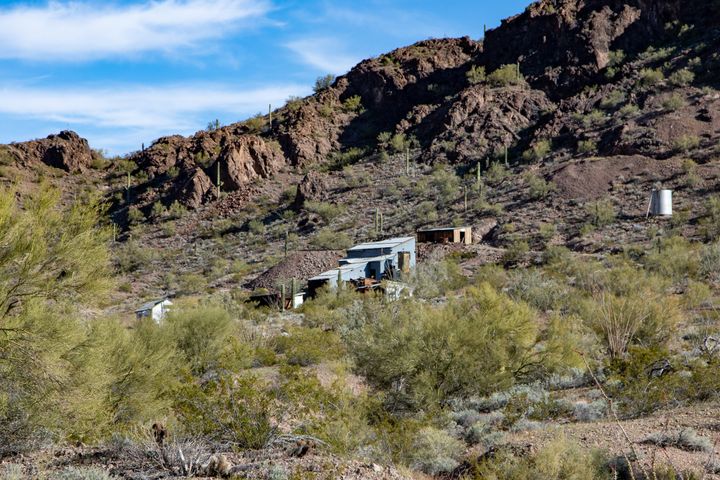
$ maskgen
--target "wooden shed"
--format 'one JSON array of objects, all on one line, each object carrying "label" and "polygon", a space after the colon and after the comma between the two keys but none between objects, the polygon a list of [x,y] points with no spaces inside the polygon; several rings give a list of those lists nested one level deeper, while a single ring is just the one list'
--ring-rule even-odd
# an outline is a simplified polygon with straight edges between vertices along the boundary
[{"label": "wooden shed", "polygon": [[418,230],[417,237],[419,243],[453,243],[469,245],[472,244],[472,227],[457,227],[435,228]]}]

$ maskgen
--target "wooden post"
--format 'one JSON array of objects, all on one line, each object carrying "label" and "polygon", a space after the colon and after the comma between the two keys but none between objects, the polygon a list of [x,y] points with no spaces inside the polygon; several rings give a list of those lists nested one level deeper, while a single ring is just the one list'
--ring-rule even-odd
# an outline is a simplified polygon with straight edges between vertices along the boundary
[{"label": "wooden post", "polygon": [[295,297],[297,293],[297,288],[296,279],[293,277],[291,280],[291,309],[295,309]]},{"label": "wooden post", "polygon": [[284,283],[281,286],[281,311],[285,312],[285,307],[286,291],[286,287]]}]

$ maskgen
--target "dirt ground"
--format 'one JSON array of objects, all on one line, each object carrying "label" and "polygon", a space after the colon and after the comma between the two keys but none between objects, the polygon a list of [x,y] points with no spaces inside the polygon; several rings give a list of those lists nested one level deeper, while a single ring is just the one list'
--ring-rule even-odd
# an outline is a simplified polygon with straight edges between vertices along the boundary
[{"label": "dirt ground", "polygon": [[[720,475],[706,473],[706,466],[717,462],[720,457],[720,403],[715,402],[662,411],[647,417],[619,422],[622,429],[612,420],[588,423],[576,423],[561,425],[553,424],[543,429],[509,435],[507,439],[513,444],[528,445],[538,448],[562,435],[586,448],[602,450],[618,456],[625,454],[631,457],[634,449],[642,464],[647,467],[653,464],[669,466],[680,472],[693,471],[707,479],[720,479]],[[649,435],[657,433],[675,433],[688,428],[692,429],[700,436],[709,439],[713,445],[713,452],[692,452],[670,447],[662,448],[642,443]],[[627,433],[631,443],[626,440],[623,430]]]}]

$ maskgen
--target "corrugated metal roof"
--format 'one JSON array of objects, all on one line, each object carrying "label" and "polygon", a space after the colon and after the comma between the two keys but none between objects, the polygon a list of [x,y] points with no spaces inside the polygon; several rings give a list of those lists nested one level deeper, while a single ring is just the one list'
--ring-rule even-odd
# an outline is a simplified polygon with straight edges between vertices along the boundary
[{"label": "corrugated metal roof", "polygon": [[345,258],[340,260],[341,263],[346,264],[364,264],[381,261],[394,259],[395,255],[389,254],[387,255],[379,256],[375,257],[371,257],[363,258],[365,257],[355,258]]},{"label": "corrugated metal roof", "polygon": [[471,227],[465,226],[463,227],[441,227],[435,228],[421,229],[417,231],[420,232],[432,232],[445,231],[449,231],[464,230],[469,228]]},{"label": "corrugated metal roof", "polygon": [[375,249],[388,248],[393,248],[409,242],[414,240],[414,237],[401,237],[375,242],[364,243],[353,247],[347,251],[354,251]]},{"label": "corrugated metal roof", "polygon": [[136,310],[135,309],[135,313],[143,312],[149,310],[150,310],[156,306],[166,301],[170,304],[173,304],[167,298],[163,298],[161,299],[157,299],[149,302],[143,305]]},{"label": "corrugated metal roof", "polygon": [[344,272],[349,272],[362,270],[356,265],[345,265],[339,267],[320,274],[308,280],[312,281],[333,279],[337,278],[339,271]]}]

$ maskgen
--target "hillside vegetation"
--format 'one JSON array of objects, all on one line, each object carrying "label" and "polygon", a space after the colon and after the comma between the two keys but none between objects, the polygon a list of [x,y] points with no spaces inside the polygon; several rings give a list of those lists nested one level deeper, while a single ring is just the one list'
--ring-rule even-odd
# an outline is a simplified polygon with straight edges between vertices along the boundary
[{"label": "hillside vegetation", "polygon": [[[488,33],[484,39],[431,39],[364,61],[340,78],[319,78],[314,96],[291,99],[279,110],[228,126],[212,124],[192,137],[169,136],[123,158],[107,158],[71,132],[0,148],[0,477],[53,479],[222,477],[270,479],[330,478],[565,479],[662,479],[717,478],[720,328],[717,298],[720,285],[720,83],[720,4],[714,0],[542,0]],[[473,225],[474,245],[420,246],[418,267],[410,281],[416,295],[394,302],[344,289],[324,291],[297,311],[281,312],[246,302],[254,289],[273,289],[301,272],[331,265],[352,243],[413,234],[418,227]],[[172,295],[174,306],[166,321],[135,320],[131,312],[146,299]],[[646,218],[650,193],[659,187],[675,190],[673,218]]]}]

